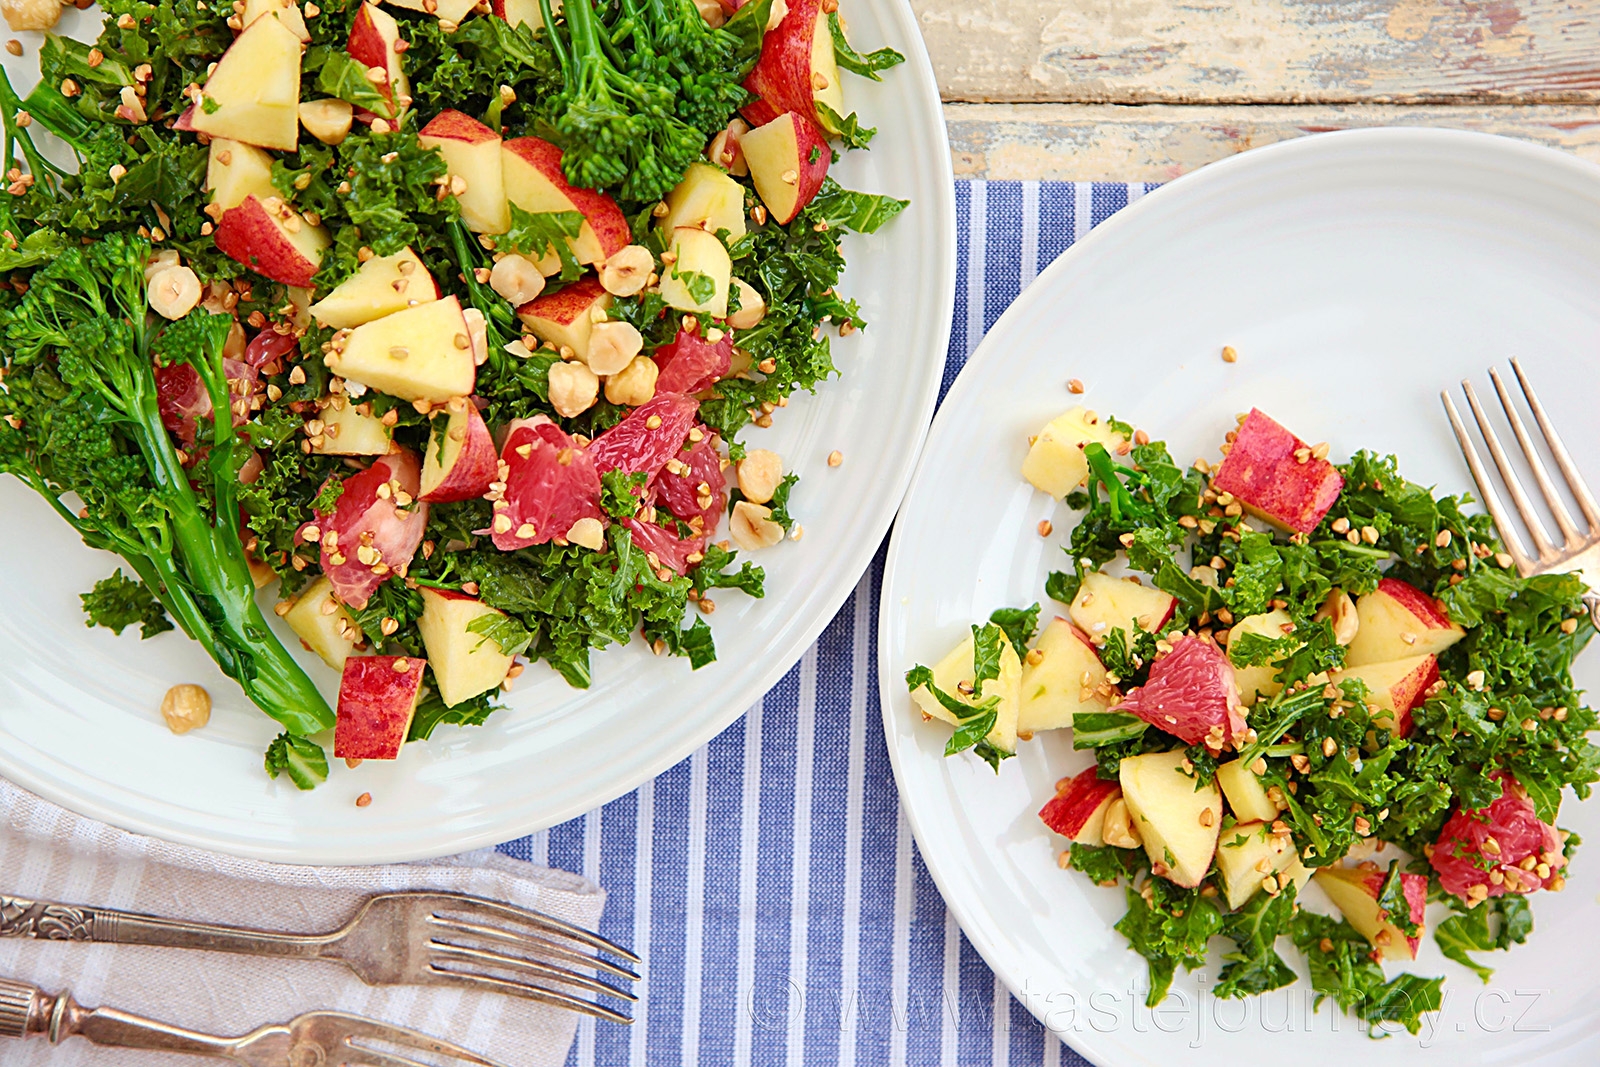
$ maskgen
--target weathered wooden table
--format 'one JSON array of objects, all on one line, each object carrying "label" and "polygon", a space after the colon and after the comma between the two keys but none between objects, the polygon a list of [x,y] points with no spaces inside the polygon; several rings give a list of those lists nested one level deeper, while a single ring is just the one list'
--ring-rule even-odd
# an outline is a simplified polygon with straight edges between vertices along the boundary
[{"label": "weathered wooden table", "polygon": [[1512,135],[1600,161],[1600,0],[913,0],[939,78],[958,178],[1162,181],[1243,149],[1319,131],[1377,125],[1456,127]]}]

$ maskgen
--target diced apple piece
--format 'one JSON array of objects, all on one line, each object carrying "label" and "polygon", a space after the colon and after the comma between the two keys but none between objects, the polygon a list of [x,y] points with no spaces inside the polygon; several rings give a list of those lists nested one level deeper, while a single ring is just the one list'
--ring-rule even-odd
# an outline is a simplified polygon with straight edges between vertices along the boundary
[{"label": "diced apple piece", "polygon": [[210,202],[225,211],[239,205],[252,195],[263,201],[278,195],[271,181],[273,157],[262,149],[240,142],[218,137],[212,139],[209,148],[206,185],[210,193]]},{"label": "diced apple piece", "polygon": [[[846,113],[842,85],[837,64],[837,56],[827,13],[819,9],[814,19],[810,58],[812,97],[814,102],[825,105],[842,118]],[[821,110],[816,112],[821,123]]]},{"label": "diced apple piece", "polygon": [[191,121],[195,131],[267,148],[293,152],[298,145],[301,54],[301,39],[275,14],[257,19],[241,33],[223,55],[205,85]]},{"label": "diced apple piece", "polygon": [[1347,648],[1345,663],[1347,667],[1398,660],[1425,654],[1439,655],[1465,636],[1464,629],[1451,621],[1436,601],[1421,590],[1398,579],[1384,578],[1374,591],[1359,597],[1356,602],[1359,625],[1355,636]]},{"label": "diced apple piece", "polygon": [[301,125],[319,141],[329,145],[340,145],[347,138],[353,124],[353,108],[348,102],[333,97],[300,102],[298,112]]},{"label": "diced apple piece", "polygon": [[1197,789],[1196,777],[1184,771],[1185,753],[1181,750],[1126,757],[1120,761],[1120,782],[1124,798],[1152,864],[1152,872],[1186,888],[1196,886],[1204,879],[1210,867],[1218,839],[1222,810],[1221,793],[1214,781]]},{"label": "diced apple piece", "polygon": [[660,294],[667,305],[684,311],[708,313],[717,318],[726,317],[732,263],[727,249],[715,235],[699,228],[679,227],[674,230],[669,252],[676,257],[670,267],[665,268],[660,280]]},{"label": "diced apple piece", "polygon": [[368,259],[357,271],[310,308],[311,314],[321,325],[337,329],[353,328],[416,305],[438,300],[439,292],[435,281],[418,256],[409,247],[393,255]]},{"label": "diced apple piece", "polygon": [[456,196],[463,221],[470,230],[493,234],[505,233],[509,229],[510,219],[503,174],[501,138],[495,131],[465,113],[447,108],[436,116],[419,132],[418,139],[423,146],[435,148],[443,155],[451,175],[462,178],[466,188]]},{"label": "diced apple piece", "polygon": [[336,720],[334,753],[337,758],[387,760],[396,759],[407,737],[421,690],[426,660],[414,657],[376,656],[353,656],[346,660],[342,673]]},{"label": "diced apple piece", "polygon": [[476,5],[477,0],[383,0],[387,4],[436,16],[440,22],[459,26]]},{"label": "diced apple piece", "polygon": [[336,598],[330,581],[325,577],[318,577],[302,591],[284,616],[285,621],[305,645],[333,669],[342,671],[347,659],[365,638],[348,612]]},{"label": "diced apple piece", "polygon": [[514,661],[513,657],[504,655],[498,643],[470,630],[469,625],[482,618],[505,615],[501,611],[462,593],[421,587],[424,610],[417,622],[440,695],[446,706],[452,707],[500,685],[505,679]]},{"label": "diced apple piece", "polygon": [[1071,779],[1039,812],[1040,818],[1054,831],[1078,843],[1097,847],[1104,844],[1101,833],[1107,809],[1122,795],[1119,782],[1099,778],[1097,766],[1091,766]]},{"label": "diced apple piece", "polygon": [[259,197],[250,194],[239,205],[224,211],[213,236],[216,247],[225,254],[267,278],[291,286],[309,287],[320,264],[323,251],[331,243],[327,231],[320,225],[312,226],[279,197]]},{"label": "diced apple piece", "polygon": [[476,371],[468,327],[456,296],[451,296],[394,313],[355,328],[341,339],[336,336],[334,347],[325,358],[328,367],[336,373],[405,400],[440,403],[472,394]]},{"label": "diced apple piece", "polygon": [[703,228],[712,233],[726,229],[729,233],[729,240],[736,240],[746,234],[745,187],[718,168],[700,162],[690,166],[684,177],[666,198],[667,212],[656,223],[661,234],[670,239],[677,227]]},{"label": "diced apple piece", "polygon": [[1261,821],[1270,822],[1276,819],[1283,809],[1282,805],[1274,802],[1256,774],[1238,759],[1218,765],[1216,777],[1235,818],[1241,822]]},{"label": "diced apple piece", "polygon": [[241,26],[247,27],[263,16],[273,14],[303,43],[309,43],[311,38],[296,0],[245,0],[245,8],[241,18]]},{"label": "diced apple piece", "polygon": [[1037,488],[1060,500],[1083,484],[1089,472],[1083,449],[1089,442],[1098,442],[1113,451],[1127,443],[1125,438],[1111,429],[1107,422],[1081,406],[1075,406],[1051,421],[1035,436],[1022,466],[1022,476]]},{"label": "diced apple piece", "polygon": [[742,135],[740,144],[756,189],[773,220],[786,225],[813,199],[820,188],[831,159],[831,150],[821,129],[811,117],[790,111]]},{"label": "diced apple piece", "polygon": [[435,428],[424,459],[419,499],[431,503],[457,502],[483,496],[495,478],[499,458],[493,438],[475,405],[468,403],[461,411],[452,413],[445,419],[435,418]]},{"label": "diced apple piece", "polygon": [[1311,455],[1311,447],[1257,409],[1253,409],[1238,429],[1226,458],[1213,475],[1213,488],[1219,493],[1230,493],[1248,512],[1290,532],[1307,533],[1314,529],[1332,506],[1343,487],[1343,479],[1335,467],[1325,459]]},{"label": "diced apple piece", "polygon": [[1152,662],[1146,684],[1129,692],[1117,709],[1132,714],[1191,745],[1202,744],[1216,753],[1245,730],[1246,724],[1231,664],[1217,647],[1197,637],[1184,636],[1173,643],[1172,651]]},{"label": "diced apple piece", "polygon": [[1230,910],[1237,909],[1264,887],[1264,879],[1273,878],[1271,892],[1276,893],[1280,884],[1279,875],[1297,858],[1292,834],[1273,834],[1269,824],[1259,821],[1238,823],[1221,834],[1216,854],[1217,865],[1225,890],[1227,905]]},{"label": "diced apple piece", "polygon": [[1171,617],[1175,609],[1175,598],[1161,590],[1096,572],[1086,573],[1078,593],[1069,607],[1069,614],[1073,623],[1087,634],[1094,644],[1102,646],[1112,630],[1121,628],[1126,636],[1131,636],[1133,627],[1137,626],[1149,632],[1157,632]]},{"label": "diced apple piece", "polygon": [[580,359],[586,362],[595,308],[604,309],[610,306],[612,298],[595,278],[584,278],[557,291],[543,294],[516,310],[519,318],[535,336],[560,348],[569,348]]},{"label": "diced apple piece", "polygon": [[1045,625],[1022,667],[1021,698],[1018,720],[1018,732],[1024,735],[1071,726],[1078,711],[1100,712],[1106,710],[1109,697],[1101,690],[1106,684],[1106,672],[1093,645],[1085,634],[1067,620],[1058,617]]},{"label": "diced apple piece", "polygon": [[393,105],[397,97],[410,98],[409,82],[403,68],[401,52],[397,46],[400,40],[399,26],[393,17],[373,3],[363,3],[355,16],[346,44],[346,51],[350,56],[368,67],[385,70],[387,78],[379,87],[380,93]]},{"label": "diced apple piece", "polygon": [[1424,702],[1430,689],[1440,678],[1435,655],[1429,654],[1384,663],[1366,664],[1333,672],[1329,679],[1335,684],[1346,679],[1358,679],[1366,685],[1369,694],[1368,701],[1379,709],[1379,713],[1373,716],[1373,726],[1389,730],[1399,737],[1408,737],[1413,730],[1412,710]]},{"label": "diced apple piece", "polygon": [[1400,874],[1404,896],[1409,909],[1410,920],[1418,929],[1417,936],[1407,937],[1378,902],[1386,877],[1385,872],[1371,864],[1357,868],[1327,867],[1317,870],[1313,880],[1328,896],[1349,923],[1372,943],[1385,960],[1413,960],[1423,931],[1428,879],[1423,875],[1404,873]]},{"label": "diced apple piece", "polygon": [[524,211],[539,213],[578,211],[586,220],[572,244],[575,256],[583,263],[600,264],[632,241],[631,227],[615,201],[606,193],[569,185],[561,166],[561,149],[547,141],[534,137],[523,137],[504,142],[502,157],[504,188],[509,201]]},{"label": "diced apple piece", "polygon": [[[537,0],[493,0],[492,13],[514,27],[525,24],[535,31],[543,28],[542,10]],[[558,1],[551,4],[553,13],[559,14],[562,6]]]},{"label": "diced apple piece", "polygon": [[[981,693],[969,697],[962,692],[963,685],[971,689],[975,678],[973,638],[970,634],[933,668],[934,685],[947,694],[972,704],[991,696],[999,696],[996,725],[984,740],[1006,752],[1015,752],[1017,739],[1017,719],[1020,701],[1021,663],[1009,642],[1003,635],[999,678],[986,680]],[[911,692],[912,700],[921,712],[956,726],[958,720],[924,687]]]},{"label": "diced apple piece", "polygon": [[394,447],[390,428],[371,413],[371,403],[358,403],[343,396],[331,396],[324,399],[315,418],[324,424],[321,433],[309,436],[313,453],[333,455],[385,455]]},{"label": "diced apple piece", "polygon": [[[1276,679],[1279,668],[1268,662],[1257,666],[1235,667],[1235,680],[1244,704],[1251,707],[1260,697],[1271,698],[1281,692],[1282,686]],[[1229,638],[1230,646],[1243,635],[1254,635],[1276,641],[1281,639],[1292,631],[1292,619],[1285,610],[1275,609],[1239,620],[1231,629]],[[1284,630],[1287,625],[1291,630]]]},{"label": "diced apple piece", "polygon": [[1279,877],[1280,886],[1286,885],[1292,882],[1296,888],[1297,899],[1303,892],[1305,886],[1312,879],[1314,872],[1305,866],[1297,855],[1285,866]]},{"label": "diced apple piece", "polygon": [[[820,17],[825,20],[820,0],[791,0],[778,23],[762,35],[760,56],[743,85],[755,97],[741,108],[741,113],[753,127],[768,123],[785,112],[797,112],[809,116],[817,115],[814,102],[817,98],[814,63],[817,58],[817,24]],[[828,49],[831,54],[831,34]]]}]

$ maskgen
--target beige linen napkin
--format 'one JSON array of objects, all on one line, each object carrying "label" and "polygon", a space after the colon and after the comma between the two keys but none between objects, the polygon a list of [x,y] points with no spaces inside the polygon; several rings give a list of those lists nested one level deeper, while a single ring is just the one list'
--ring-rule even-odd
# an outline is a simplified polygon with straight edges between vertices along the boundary
[{"label": "beige linen napkin", "polygon": [[[467,892],[526,906],[589,929],[596,929],[605,899],[602,889],[581,876],[531,865],[488,851],[435,861],[384,866],[321,868],[246,861],[135,835],[79,817],[0,779],[0,894],[291,932],[319,932],[335,928],[352,916],[363,898],[375,892],[424,888]],[[80,1004],[107,1005],[206,1032],[233,1036],[313,1010],[336,1009],[401,1024],[453,1041],[513,1067],[545,1067],[565,1062],[578,1016],[518,999],[436,987],[368,988],[337,962],[279,960],[135,946],[88,945],[0,939],[0,975],[29,981],[52,993],[68,987]],[[0,1038],[0,1064],[13,1067],[177,1067],[208,1062],[194,1057],[100,1049],[78,1038],[53,1049],[40,1038],[21,1043]]]}]

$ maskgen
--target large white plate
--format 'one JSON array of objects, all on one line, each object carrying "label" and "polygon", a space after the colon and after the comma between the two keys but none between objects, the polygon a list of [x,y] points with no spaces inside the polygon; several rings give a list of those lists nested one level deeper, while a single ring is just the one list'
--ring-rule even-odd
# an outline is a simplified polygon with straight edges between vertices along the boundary
[{"label": "large white plate", "polygon": [[[763,602],[724,592],[712,621],[721,658],[697,673],[683,660],[655,658],[640,645],[595,655],[595,685],[579,693],[538,664],[522,676],[506,710],[477,729],[441,728],[429,743],[409,745],[398,762],[337,769],[328,784],[308,795],[264,778],[260,755],[276,731],[191,641],[172,633],[149,642],[85,628],[76,597],[115,567],[115,558],[86,550],[38,500],[11,478],[0,479],[0,775],[80,813],[138,832],[260,859],[331,864],[373,863],[428,857],[494,844],[581,814],[663,772],[736,719],[794,663],[838,610],[880,543],[901,498],[933,407],[947,343],[954,287],[954,202],[948,150],[936,86],[912,13],[903,0],[857,0],[848,7],[853,32],[861,45],[893,45],[909,58],[877,85],[852,77],[847,89],[852,108],[881,129],[871,152],[851,152],[834,172],[847,186],[911,199],[911,208],[876,236],[847,238],[844,291],[859,299],[871,326],[833,348],[843,376],[794,401],[770,430],[749,429],[746,441],[779,451],[804,476],[793,497],[806,536],[762,553],[768,595]],[[168,733],[157,711],[164,689],[180,680],[205,684],[218,704],[207,730],[179,738]],[[23,34],[29,56],[5,64],[22,92],[36,80],[37,34]],[[69,10],[65,30],[91,37],[99,21]],[[309,653],[303,659],[332,695],[338,680]],[[835,448],[847,458],[836,470],[825,463]],[[375,802],[358,810],[353,798],[370,790]]]},{"label": "large white plate", "polygon": [[[905,808],[927,864],[970,941],[1040,1020],[1101,1066],[1268,1063],[1400,1065],[1424,1047],[1455,1064],[1577,1065],[1600,1057],[1600,971],[1593,940],[1600,857],[1580,851],[1566,893],[1537,895],[1532,942],[1500,957],[1491,987],[1442,957],[1429,937],[1414,970],[1448,976],[1446,1009],[1421,1035],[1371,1043],[1332,1009],[1312,1017],[1305,983],[1248,1003],[1208,997],[1216,967],[1177,979],[1174,997],[1153,1017],[1141,1008],[1145,966],[1110,927],[1124,911],[1122,895],[1055,867],[1057,843],[1034,815],[1061,775],[1089,764],[1066,737],[1044,735],[994,773],[973,758],[941,759],[948,731],[913,714],[900,678],[913,662],[931,663],[992,608],[1041,600],[1044,575],[1066,562],[1059,549],[1072,518],[1017,476],[1030,433],[1072,402],[1063,382],[1077,376],[1090,386],[1082,399],[1170,441],[1179,460],[1211,456],[1234,414],[1257,404],[1308,439],[1329,441],[1338,457],[1365,446],[1398,454],[1411,479],[1459,492],[1471,486],[1440,409],[1439,389],[1519,355],[1591,478],[1600,480],[1600,427],[1590,416],[1600,359],[1600,168],[1545,149],[1468,133],[1378,130],[1326,135],[1250,153],[1177,181],[1115,216],[1047,270],[995,325],[943,404],[896,527],[882,592],[880,659],[885,730]],[[1600,804],[1567,800],[1560,823],[1595,838]],[[1591,651],[1577,671],[1582,684],[1600,682],[1600,658]],[[1225,343],[1240,352],[1233,366],[1218,358]],[[1048,516],[1058,529],[1047,539],[1035,527]]]}]

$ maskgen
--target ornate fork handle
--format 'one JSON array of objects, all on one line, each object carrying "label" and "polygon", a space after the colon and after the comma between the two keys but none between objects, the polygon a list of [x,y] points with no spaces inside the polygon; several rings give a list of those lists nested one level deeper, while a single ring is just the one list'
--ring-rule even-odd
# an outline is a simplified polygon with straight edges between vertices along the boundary
[{"label": "ornate fork handle", "polygon": [[208,950],[262,956],[317,959],[337,936],[296,936],[210,924],[180,921],[120,911],[0,896],[0,937],[144,945]]}]

